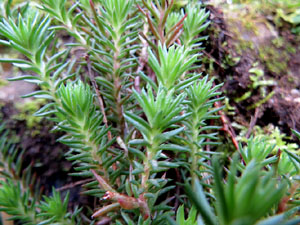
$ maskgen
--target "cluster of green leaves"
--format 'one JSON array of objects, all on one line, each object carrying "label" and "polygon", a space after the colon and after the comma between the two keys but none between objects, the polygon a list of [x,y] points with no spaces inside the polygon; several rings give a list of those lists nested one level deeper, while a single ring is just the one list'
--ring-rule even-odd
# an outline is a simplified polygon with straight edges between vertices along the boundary
[{"label": "cluster of green leaves", "polygon": [[[270,225],[277,224],[298,224],[300,220],[299,218],[289,219],[292,214],[296,211],[292,209],[281,214],[277,214],[272,210],[274,205],[278,205],[287,190],[287,180],[277,180],[274,176],[274,170],[266,171],[262,171],[262,164],[254,160],[253,160],[244,167],[238,159],[236,154],[231,163],[225,184],[222,180],[221,167],[217,158],[214,158],[212,162],[214,181],[213,188],[215,195],[215,199],[213,204],[209,204],[209,203],[201,185],[197,180],[193,188],[186,183],[186,190],[191,199],[200,213],[201,217],[197,217],[201,224],[221,224],[225,225],[244,224]],[[267,218],[263,219],[266,215],[274,215]],[[237,173],[242,173],[238,178]]]},{"label": "cluster of green leaves", "polygon": [[[39,90],[25,96],[46,99],[48,103],[34,114],[56,122],[54,129],[66,133],[58,140],[71,148],[65,155],[68,160],[72,161],[75,172],[70,175],[93,179],[84,185],[85,193],[101,199],[91,215],[86,216],[80,221],[78,208],[73,214],[67,213],[68,196],[61,202],[59,192],[53,190],[53,197],[46,197],[41,202],[32,197],[11,177],[7,177],[0,190],[0,208],[25,224],[101,224],[109,217],[113,224],[137,224],[141,225],[175,223],[206,224],[252,224],[264,217],[276,214],[276,209],[288,186],[292,187],[296,182],[294,178],[299,160],[296,154],[285,152],[294,163],[275,155],[269,158],[272,148],[251,139],[245,148],[239,148],[242,158],[232,160],[228,175],[220,175],[220,166],[211,156],[223,153],[209,150],[218,143],[218,132],[211,132],[220,128],[215,121],[219,116],[215,103],[223,99],[218,90],[223,84],[215,85],[214,81],[198,72],[203,40],[201,33],[209,24],[207,20],[209,14],[198,1],[100,0],[81,0],[72,5],[67,1],[42,0],[38,7],[28,5],[25,11],[15,15],[9,14],[0,21],[1,44],[13,48],[21,54],[19,59],[0,59],[0,62],[11,62],[21,70],[21,75],[10,80],[24,80],[39,85]],[[186,209],[191,208],[187,220],[182,205],[178,210],[176,222],[172,220],[175,202],[185,203]],[[187,181],[185,194],[182,186],[173,185],[177,182]],[[70,39],[66,44],[61,38],[60,34],[69,35]],[[176,179],[168,174],[173,170],[179,174]],[[22,162],[13,160],[20,171]],[[277,182],[277,178],[288,181]],[[281,168],[291,168],[288,172]]]},{"label": "cluster of green leaves", "polygon": [[[277,161],[278,163],[278,173],[282,175],[287,174],[294,176],[299,173],[299,163],[294,159],[298,154],[298,144],[290,142],[291,138],[285,134],[280,132],[279,128],[273,126],[271,124],[263,128],[258,126],[254,126],[253,131],[254,137],[247,139],[244,137],[247,131],[247,128],[239,125],[236,125],[237,128],[241,129],[239,136],[236,138],[242,143],[247,143],[247,146],[239,148],[244,149],[242,152],[244,160],[247,162],[251,161],[254,157],[258,161],[262,162],[264,165],[268,165]],[[278,160],[278,154],[280,154],[280,160]]]},{"label": "cluster of green leaves", "polygon": [[59,139],[59,141],[69,146],[71,149],[66,155],[68,160],[75,161],[78,166],[74,169],[80,172],[78,172],[73,175],[86,176],[91,175],[88,169],[102,169],[105,161],[106,163],[105,168],[108,169],[112,164],[108,162],[112,159],[108,157],[105,150],[114,142],[112,141],[109,142],[105,136],[107,134],[108,128],[102,125],[102,115],[96,108],[93,102],[93,94],[89,86],[85,85],[80,81],[75,83],[70,82],[60,87],[57,92],[58,97],[61,101],[61,105],[57,107],[56,117],[59,122],[57,126],[58,129],[66,132],[67,134]]},{"label": "cluster of green leaves", "polygon": [[22,221],[22,224],[32,225],[53,224],[61,225],[74,224],[79,224],[79,221],[75,221],[80,210],[76,208],[72,214],[68,212],[68,204],[69,195],[68,193],[62,201],[60,193],[53,189],[51,197],[43,196],[41,197],[38,183],[35,178],[31,176],[30,170],[31,170],[30,166],[24,169],[22,167],[22,162],[23,152],[20,152],[14,145],[9,142],[9,135],[8,131],[5,131],[5,124],[2,124],[0,128],[1,137],[0,138],[0,146],[1,150],[0,154],[1,162],[0,164],[1,168],[0,178],[1,177],[0,186],[1,184],[0,193],[1,211],[5,212],[10,215],[12,215],[11,220]]},{"label": "cluster of green leaves", "polygon": [[202,4],[196,3],[186,5],[185,11],[177,12],[172,12],[167,21],[167,30],[171,30],[176,23],[178,21],[183,19],[186,14],[186,19],[184,19],[183,24],[183,29],[182,34],[180,37],[181,42],[185,48],[199,54],[203,48],[201,48],[202,42],[207,39],[207,36],[197,36],[209,26],[210,22],[207,20],[209,16],[209,11],[206,11],[205,8],[200,9]]},{"label": "cluster of green leaves", "polygon": [[[250,138],[246,146],[240,145],[240,157],[236,153],[233,157],[228,170],[226,170],[227,175],[222,175],[223,168],[220,165],[218,157],[213,157],[212,162],[212,173],[214,178],[212,188],[215,198],[212,205],[207,200],[208,193],[205,193],[203,186],[208,186],[205,183],[201,185],[197,179],[192,187],[187,183],[185,184],[186,192],[196,207],[201,216],[197,220],[202,224],[222,224],[226,225],[233,224],[255,224],[259,225],[284,224],[298,224],[300,221],[299,217],[292,218],[299,208],[298,202],[299,190],[299,177],[298,179],[300,158],[297,154],[284,150],[281,154],[280,150],[274,154],[273,150],[275,146],[260,137]],[[299,138],[300,134],[294,130],[295,135]],[[286,198],[290,198],[288,206]],[[177,224],[170,219],[172,224]],[[225,176],[225,182],[221,181]],[[290,192],[288,197],[286,192]],[[269,218],[264,218],[268,214]],[[242,162],[239,158],[242,157]],[[289,197],[294,196],[294,198]]]},{"label": "cluster of green leaves", "polygon": [[24,14],[27,11],[30,4],[30,2],[22,2],[18,4],[17,4],[11,0],[7,1],[5,0],[1,0],[0,3],[0,18],[3,18],[14,17],[18,15],[18,13]]}]

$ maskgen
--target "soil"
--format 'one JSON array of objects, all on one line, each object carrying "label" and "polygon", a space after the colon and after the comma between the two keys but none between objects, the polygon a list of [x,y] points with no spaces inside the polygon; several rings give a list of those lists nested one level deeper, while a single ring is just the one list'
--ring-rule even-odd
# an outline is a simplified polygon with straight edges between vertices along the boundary
[{"label": "soil", "polygon": [[51,133],[51,129],[53,128],[53,124],[45,119],[39,122],[35,127],[30,129],[28,128],[25,120],[15,120],[13,118],[18,112],[12,103],[6,103],[1,108],[0,112],[2,117],[2,121],[5,121],[8,130],[9,128],[11,140],[17,142],[19,148],[24,150],[23,165],[24,170],[27,166],[31,165],[31,172],[33,177],[36,177],[43,194],[48,195],[52,193],[52,188],[61,189],[62,196],[65,196],[68,190],[70,193],[70,203],[69,207],[72,208],[79,205],[85,204],[89,205],[89,198],[85,195],[79,194],[83,191],[80,186],[75,184],[80,180],[78,178],[70,176],[68,173],[75,172],[71,170],[72,166],[70,162],[65,159],[64,154],[68,149],[66,146],[55,141],[64,134],[58,133]]},{"label": "soil", "polygon": [[[47,195],[51,194],[53,187],[61,191],[62,196],[65,196],[68,191],[70,192],[70,201],[69,208],[82,205],[91,205],[92,201],[85,195],[81,195],[82,190],[81,186],[76,183],[80,179],[70,176],[72,166],[71,162],[67,161],[63,154],[68,151],[67,146],[55,141],[64,134],[50,132],[54,125],[51,121],[45,119],[39,120],[33,120],[31,126],[28,125],[28,120],[33,117],[30,112],[20,112],[20,108],[24,108],[26,104],[35,104],[34,98],[22,98],[21,96],[32,92],[38,90],[38,87],[34,84],[22,81],[9,82],[5,83],[5,80],[10,77],[17,76],[24,72],[16,70],[10,63],[1,63],[0,67],[2,86],[0,86],[0,120],[6,123],[6,127],[10,132],[10,137],[12,142],[16,142],[18,148],[24,150],[23,165],[23,169],[31,165],[32,176],[36,177],[42,192],[40,193]],[[16,54],[8,49],[0,46],[0,55],[11,55]]]},{"label": "soil", "polygon": [[[223,91],[228,98],[230,105],[235,108],[235,115],[230,117],[230,121],[235,121],[242,125],[249,127],[251,119],[254,116],[255,108],[258,108],[259,112],[256,119],[256,125],[265,126],[272,124],[288,135],[292,135],[291,129],[300,130],[300,43],[299,38],[291,33],[289,27],[277,28],[262,16],[254,21],[256,32],[251,29],[247,29],[242,19],[238,19],[241,15],[237,12],[232,11],[228,12],[221,7],[209,5],[209,9],[211,13],[211,26],[208,33],[210,41],[206,47],[204,54],[208,59],[204,64],[205,71],[209,70],[210,74],[218,78],[218,82],[224,82]],[[266,86],[265,90],[268,94],[272,92],[272,97],[257,107],[248,108],[263,99],[259,90],[251,87],[251,76],[254,76],[249,71],[256,64],[258,64],[257,68],[263,71],[263,75],[262,80],[272,80],[276,85]],[[250,91],[251,96],[239,102],[235,100]],[[283,43],[278,46],[274,46],[278,40]],[[265,49],[270,49],[273,51],[267,52],[263,56]]]},{"label": "soil", "polygon": [[[31,165],[32,176],[37,178],[36,182],[38,182],[42,193],[48,195],[52,193],[52,188],[61,189],[62,196],[65,196],[68,190],[70,193],[70,202],[69,207],[72,208],[82,205],[90,205],[90,199],[85,195],[81,195],[82,190],[80,185],[75,185],[79,180],[78,178],[70,176],[69,173],[73,172],[71,163],[65,159],[64,154],[68,150],[67,146],[55,141],[64,134],[50,132],[54,125],[51,121],[45,119],[35,121],[33,127],[28,127],[27,117],[33,116],[28,113],[25,118],[18,116],[21,112],[15,107],[19,104],[25,104],[35,99],[30,98],[24,99],[20,97],[23,95],[28,94],[38,89],[38,87],[32,84],[22,81],[18,81],[16,82],[11,82],[0,88],[0,115],[1,121],[6,123],[6,127],[10,132],[10,141],[15,142],[20,149],[24,150],[23,165],[24,169]],[[1,78],[8,78],[13,72],[11,66],[7,65],[2,66],[3,69]]]}]

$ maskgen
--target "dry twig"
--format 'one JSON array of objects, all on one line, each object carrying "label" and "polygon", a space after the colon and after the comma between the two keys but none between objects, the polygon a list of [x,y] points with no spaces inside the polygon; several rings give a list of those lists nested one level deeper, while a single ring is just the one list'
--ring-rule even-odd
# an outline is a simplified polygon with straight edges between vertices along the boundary
[{"label": "dry twig", "polygon": [[250,124],[247,132],[245,136],[247,139],[249,138],[253,129],[255,125],[260,111],[259,107],[258,106],[255,110],[254,116],[251,116]]},{"label": "dry twig", "polygon": [[[139,65],[136,72],[137,76],[135,77],[134,84],[135,89],[139,92],[140,92],[140,79],[139,74],[144,68],[147,62],[148,58],[147,49],[149,45],[148,44],[147,40],[141,38],[141,42],[143,47],[142,48],[139,58]],[[145,23],[143,29],[143,33],[146,37],[146,35],[148,31],[149,27],[147,23]]]},{"label": "dry twig", "polygon": [[[222,130],[228,134],[231,139],[234,146],[239,153],[243,163],[245,166],[245,162],[241,154],[239,147],[238,141],[236,139],[236,135],[232,127],[229,119],[222,110],[219,110],[218,113],[219,114],[223,125]],[[221,107],[221,103],[218,101],[214,103],[214,105],[216,108],[220,108]]]},{"label": "dry twig", "polygon": [[82,180],[68,184],[61,187],[55,190],[59,191],[62,191],[73,188],[73,187],[84,184],[90,182],[94,180],[93,178],[89,178],[89,179]]}]

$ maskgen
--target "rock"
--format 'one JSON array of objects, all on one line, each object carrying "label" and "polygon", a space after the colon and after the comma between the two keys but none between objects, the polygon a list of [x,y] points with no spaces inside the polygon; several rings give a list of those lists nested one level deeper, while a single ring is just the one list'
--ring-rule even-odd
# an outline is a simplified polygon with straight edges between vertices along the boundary
[{"label": "rock", "polygon": [[300,95],[300,91],[296,89],[292,89],[291,91],[291,95],[295,97],[299,97]]}]

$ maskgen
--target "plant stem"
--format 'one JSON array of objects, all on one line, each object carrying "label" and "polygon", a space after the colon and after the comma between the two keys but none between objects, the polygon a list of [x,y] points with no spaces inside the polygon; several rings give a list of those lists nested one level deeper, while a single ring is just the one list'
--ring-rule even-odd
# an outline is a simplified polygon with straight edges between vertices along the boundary
[{"label": "plant stem", "polygon": [[110,212],[117,209],[118,208],[120,208],[120,204],[118,203],[114,203],[103,207],[97,211],[92,215],[92,218],[94,218],[105,215],[106,214],[109,212]]},{"label": "plant stem", "polygon": [[[120,62],[119,58],[120,54],[120,47],[118,43],[119,43],[121,37],[120,36],[116,36],[113,40],[115,49],[116,49],[114,53],[113,60],[113,71],[112,76],[114,84],[114,96],[116,104],[116,109],[118,120],[119,118],[118,125],[120,130],[120,134],[122,138],[124,138],[125,130],[125,120],[123,114],[123,105],[121,99],[121,90],[122,86],[119,74],[120,66]],[[116,32],[116,34],[119,34],[119,28],[115,28]]]},{"label": "plant stem", "polygon": [[193,117],[192,126],[192,140],[190,141],[191,145],[191,155],[192,159],[191,172],[192,182],[192,186],[194,186],[194,184],[197,178],[197,174],[195,172],[197,169],[197,164],[198,156],[197,158],[198,147],[195,143],[199,142],[198,141],[198,137],[199,131],[197,126],[198,120],[197,116],[195,116]]},{"label": "plant stem", "polygon": [[[142,178],[141,187],[144,188],[144,193],[146,193],[148,188],[147,182],[150,176],[151,164],[150,162],[153,158],[154,154],[158,149],[158,148],[157,144],[152,141],[150,145],[150,147],[148,147],[146,153],[146,157],[143,163],[144,165],[144,174],[143,172]],[[155,138],[153,137],[150,139],[152,140]]]},{"label": "plant stem", "polygon": [[[103,121],[106,127],[107,129],[108,127],[108,122],[105,111],[103,100],[98,88],[98,86],[95,80],[95,77],[91,67],[91,62],[88,55],[87,54],[86,58],[88,69],[89,76],[91,80],[93,86],[97,95],[101,111],[103,115]],[[111,132],[109,130],[108,132],[108,140],[111,140],[112,138]]]},{"label": "plant stem", "polygon": [[146,156],[146,158],[143,164],[144,164],[144,174],[142,176],[142,180],[141,185],[143,189],[144,187],[144,192],[146,192],[147,188],[147,182],[149,178],[150,174],[150,166],[151,168],[149,156],[150,155],[147,151]]}]

